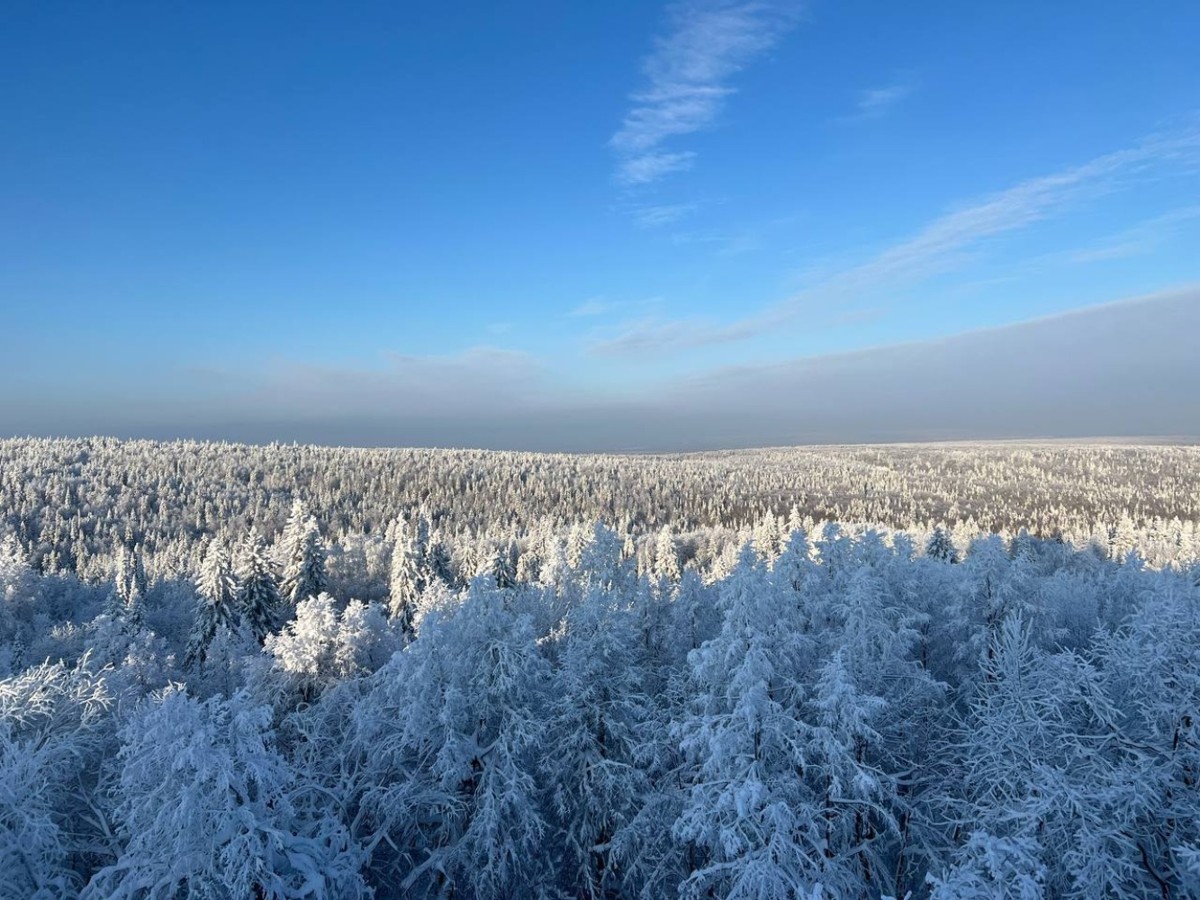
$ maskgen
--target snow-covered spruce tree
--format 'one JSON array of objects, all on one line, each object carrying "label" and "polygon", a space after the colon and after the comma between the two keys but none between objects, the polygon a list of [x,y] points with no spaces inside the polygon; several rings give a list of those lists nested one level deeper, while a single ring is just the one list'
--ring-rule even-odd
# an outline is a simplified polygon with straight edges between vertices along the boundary
[{"label": "snow-covered spruce tree", "polygon": [[653,573],[657,579],[673,584],[678,582],[681,576],[678,553],[673,535],[669,526],[665,525],[659,531],[654,543],[654,568]]},{"label": "snow-covered spruce tree", "polygon": [[[970,836],[950,868],[932,879],[937,897],[978,896],[1041,896],[1041,889],[1056,896],[1127,896],[1143,894],[1146,882],[1134,888],[1122,877],[1123,862],[1112,854],[1124,841],[1113,842],[1100,836],[1108,821],[1123,814],[1116,809],[1106,809],[1100,797],[1112,778],[1103,751],[1111,739],[1113,715],[1093,667],[1070,653],[1047,654],[1035,646],[1030,628],[1014,613],[1001,623],[983,667],[978,694],[957,731],[958,763],[939,808],[959,811],[957,831]],[[963,805],[955,803],[959,788]]]},{"label": "snow-covered spruce tree", "polygon": [[818,796],[821,843],[827,866],[838,874],[828,882],[840,884],[846,895],[870,895],[891,887],[895,858],[890,851],[898,831],[894,777],[882,767],[884,738],[878,729],[889,709],[885,698],[865,692],[849,658],[853,654],[838,649],[822,668],[815,687],[812,703],[816,710],[816,725],[811,734],[807,774]]},{"label": "snow-covered spruce tree", "polygon": [[491,576],[499,589],[511,589],[516,583],[516,574],[512,559],[511,547],[501,543],[496,543],[482,564],[479,574]]},{"label": "snow-covered spruce tree", "polygon": [[719,635],[691,654],[695,694],[690,713],[678,728],[681,745],[692,766],[690,795],[676,826],[676,835],[696,848],[695,868],[680,888],[684,897],[781,898],[807,896],[820,884],[834,891],[858,886],[857,877],[832,870],[820,824],[821,808],[805,781],[812,731],[799,715],[806,691],[798,676],[804,669],[808,650],[796,622],[796,603],[774,588],[756,551],[747,543],[740,554],[738,566],[722,586],[723,625]]},{"label": "snow-covered spruce tree", "polygon": [[430,581],[437,580],[454,589],[464,586],[456,574],[449,545],[440,530],[431,533],[427,561],[427,577]]},{"label": "snow-covered spruce tree", "polygon": [[9,604],[20,602],[33,592],[35,581],[35,575],[29,564],[27,555],[14,534],[8,534],[0,542],[0,601]]},{"label": "snow-covered spruce tree", "polygon": [[800,594],[805,590],[807,580],[815,565],[812,556],[812,549],[805,531],[801,527],[789,532],[785,539],[783,550],[772,567],[772,578],[782,587],[786,587]]},{"label": "snow-covered spruce tree", "polygon": [[108,612],[113,619],[120,622],[130,631],[136,631],[143,624],[145,598],[147,583],[141,558],[141,547],[128,548],[121,545],[117,553],[112,593],[110,597]]},{"label": "snow-covered spruce tree", "polygon": [[413,624],[418,600],[428,584],[428,544],[429,538],[427,522],[423,516],[412,526],[400,520],[396,527],[396,538],[392,555],[389,578],[389,609],[392,616],[397,619],[405,632],[411,634],[414,630]]},{"label": "snow-covered spruce tree", "polygon": [[580,552],[579,562],[575,567],[581,584],[605,590],[622,590],[632,583],[634,576],[632,563],[623,558],[621,539],[615,531],[599,520],[592,525],[591,534]]},{"label": "snow-covered spruce tree", "polygon": [[369,786],[360,801],[363,839],[372,855],[371,868],[379,882],[399,885],[405,897],[462,896],[497,898],[538,895],[552,876],[541,853],[546,832],[535,777],[545,726],[541,713],[548,674],[528,616],[514,615],[490,578],[477,577],[460,606],[430,609],[422,623],[420,637],[372,678],[372,687],[355,710],[356,727],[351,746]]},{"label": "snow-covered spruce tree", "polygon": [[1012,615],[1020,615],[1028,628],[1038,624],[1039,612],[1036,606],[1032,581],[1032,563],[1026,558],[1010,559],[1002,540],[997,535],[972,542],[970,553],[961,567],[959,593],[946,612],[953,642],[953,656],[966,665],[968,675],[977,671],[979,666],[995,652],[1002,624]]},{"label": "snow-covered spruce tree", "polygon": [[0,676],[19,671],[25,661],[27,643],[35,632],[34,619],[40,611],[39,594],[40,581],[29,564],[24,550],[14,536],[9,533],[0,543]]},{"label": "snow-covered spruce tree", "polygon": [[122,730],[116,816],[126,843],[117,861],[98,872],[82,893],[84,900],[156,897],[201,898],[333,896],[351,898],[369,895],[359,873],[360,858],[343,826],[330,816],[311,822],[298,816],[291,800],[297,777],[273,745],[270,731],[271,709],[249,705],[244,694],[200,702],[188,697],[180,686],[172,686],[155,696]]},{"label": "snow-covered spruce tree", "polygon": [[515,578],[517,582],[525,584],[535,584],[540,581],[543,563],[539,550],[531,544],[521,551],[518,556],[515,573]]},{"label": "snow-covered spruce tree", "polygon": [[606,898],[617,892],[624,872],[613,852],[613,838],[628,825],[650,785],[636,760],[650,703],[644,691],[635,621],[629,609],[614,595],[593,588],[579,605],[569,611],[558,638],[558,664],[550,683],[546,738],[540,755],[549,800],[552,843],[561,891],[582,898]]},{"label": "snow-covered spruce tree", "polygon": [[941,524],[937,524],[934,528],[925,548],[925,555],[930,558],[950,563],[958,563],[958,552],[951,538],[950,531]]},{"label": "snow-covered spruce tree", "polygon": [[326,552],[316,519],[310,515],[302,502],[296,500],[280,540],[279,557],[281,568],[280,593],[283,600],[293,609],[303,599],[317,596],[327,589],[328,583],[326,572]]},{"label": "snow-covered spruce tree", "polygon": [[943,692],[914,657],[920,616],[898,601],[888,582],[896,559],[868,531],[855,547],[862,557],[843,590],[831,600],[834,628],[819,641],[830,649],[815,683],[816,752],[810,760],[810,771],[820,791],[827,848],[831,856],[853,862],[862,881],[860,890],[903,893],[897,882],[912,866],[907,850],[912,843],[925,844],[925,836],[909,827],[914,817],[911,772],[920,765],[943,702]]},{"label": "snow-covered spruce tree", "polygon": [[294,558],[302,542],[302,536],[306,526],[306,522],[310,515],[307,505],[301,498],[296,497],[292,502],[285,524],[278,536],[275,547],[275,560],[278,567],[281,571],[286,568],[289,560]]},{"label": "snow-covered spruce tree", "polygon": [[571,569],[578,569],[582,562],[584,552],[591,539],[593,528],[581,522],[577,522],[569,529],[566,540],[566,560]]},{"label": "snow-covered spruce tree", "polygon": [[232,571],[230,553],[223,542],[214,539],[207,549],[195,584],[197,599],[195,617],[186,648],[185,661],[190,665],[196,665],[204,662],[210,644],[220,629],[235,630],[239,622],[238,585]]},{"label": "snow-covered spruce tree", "polygon": [[[1140,606],[1120,629],[1099,635],[1097,654],[1106,694],[1120,715],[1113,776],[1103,782],[1108,811],[1100,816],[1108,831],[1101,846],[1123,845],[1127,877],[1118,893],[1128,896],[1200,896],[1200,870],[1197,852],[1200,846],[1200,662],[1200,619],[1196,614],[1200,593],[1182,574],[1164,573],[1157,580],[1157,590],[1147,591]],[[1089,847],[1082,847],[1076,865],[1086,866]]]},{"label": "snow-covered spruce tree", "polygon": [[717,634],[720,628],[721,618],[715,598],[716,588],[705,585],[699,574],[694,569],[688,569],[682,574],[675,597],[668,610],[670,619],[668,661],[672,666],[685,669],[688,654]]},{"label": "snow-covered spruce tree", "polygon": [[279,619],[280,595],[273,566],[267,550],[266,542],[257,528],[251,528],[241,549],[236,572],[238,587],[237,605],[240,618],[247,624],[255,638],[261,643],[267,634],[274,630]]}]

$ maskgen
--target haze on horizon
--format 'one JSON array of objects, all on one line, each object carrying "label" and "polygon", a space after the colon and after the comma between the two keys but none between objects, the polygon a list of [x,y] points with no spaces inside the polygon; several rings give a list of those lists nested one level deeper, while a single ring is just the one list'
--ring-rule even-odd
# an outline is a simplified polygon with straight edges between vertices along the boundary
[{"label": "haze on horizon", "polygon": [[87,435],[568,450],[667,450],[830,442],[1196,434],[1200,414],[1200,66],[1194,50],[1200,7],[1175,1],[1147,10],[1119,3],[871,8],[853,4],[684,0],[671,4],[418,6],[259,3],[249,7],[21,4],[9,10],[0,40],[0,111],[8,127],[0,152],[0,332],[7,338],[0,376],[0,435]]}]

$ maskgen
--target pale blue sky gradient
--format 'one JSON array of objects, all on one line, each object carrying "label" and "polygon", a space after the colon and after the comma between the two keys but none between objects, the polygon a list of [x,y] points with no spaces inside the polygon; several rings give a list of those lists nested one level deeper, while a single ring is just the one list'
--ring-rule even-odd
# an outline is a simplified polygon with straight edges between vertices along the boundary
[{"label": "pale blue sky gradient", "polygon": [[[1198,406],[1156,400],[1165,377],[1200,397],[1200,358],[1162,345],[1183,336],[1154,327],[1128,338],[1143,358],[1051,328],[1060,345],[1038,345],[1065,372],[1117,367],[1154,408],[1134,413],[1109,404],[1074,419],[1087,390],[1062,387],[1059,415],[1010,410],[990,421],[939,400],[938,416],[881,416],[861,375],[906,347],[1122,301],[1182,326],[1195,326],[1200,260],[1200,7],[1193,3],[681,3],[354,4],[11,3],[0,29],[0,323],[6,358],[0,369],[0,433],[233,437],[334,442],[591,448],[691,447],[811,440],[1197,432]],[[947,378],[985,394],[1014,375],[955,356]],[[819,369],[842,415],[795,403],[806,371]],[[926,381],[909,366],[891,372],[919,411]],[[753,404],[723,388],[747,371]]]}]

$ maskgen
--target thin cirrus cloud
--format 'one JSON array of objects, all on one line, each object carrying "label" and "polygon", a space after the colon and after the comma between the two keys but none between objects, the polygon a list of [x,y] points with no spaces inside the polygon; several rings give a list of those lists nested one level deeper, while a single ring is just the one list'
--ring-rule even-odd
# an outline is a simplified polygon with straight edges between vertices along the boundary
[{"label": "thin cirrus cloud", "polygon": [[655,228],[675,223],[696,211],[699,207],[699,203],[693,202],[668,204],[638,206],[633,212],[633,219],[640,228]]},{"label": "thin cirrus cloud", "polygon": [[1023,229],[1066,210],[1073,204],[1111,192],[1134,180],[1176,168],[1195,166],[1200,158],[1200,130],[1153,135],[1133,146],[1094,158],[1089,162],[1048,175],[1030,179],[938,217],[911,236],[892,245],[865,262],[836,271],[788,299],[737,320],[723,323],[693,317],[677,319],[645,318],[626,323],[616,334],[590,342],[589,351],[598,356],[632,357],[648,353],[656,354],[748,339],[789,323],[818,304],[833,302],[851,304],[865,292],[885,286],[914,283],[958,269],[986,240]]},{"label": "thin cirrus cloud", "polygon": [[910,83],[901,81],[889,85],[865,90],[860,93],[857,101],[855,113],[845,120],[852,122],[878,118],[888,113],[913,93],[915,87]]},{"label": "thin cirrus cloud", "polygon": [[1148,252],[1180,230],[1183,226],[1200,218],[1200,205],[1188,205],[1151,218],[1119,232],[1096,244],[1069,252],[1067,258],[1071,263],[1086,263],[1135,256]]},{"label": "thin cirrus cloud", "polygon": [[729,83],[732,77],[773,46],[795,21],[797,8],[790,3],[686,1],[671,9],[669,32],[657,40],[653,51],[642,64],[647,83],[632,96],[633,105],[609,143],[618,157],[616,180],[629,187],[650,184],[671,173],[691,167],[696,156],[693,151],[664,148],[666,141],[700,131],[712,124],[735,89]]},{"label": "thin cirrus cloud", "polygon": [[568,315],[575,318],[582,318],[598,316],[610,311],[614,305],[601,297],[594,297],[586,300],[576,306],[569,311]]}]

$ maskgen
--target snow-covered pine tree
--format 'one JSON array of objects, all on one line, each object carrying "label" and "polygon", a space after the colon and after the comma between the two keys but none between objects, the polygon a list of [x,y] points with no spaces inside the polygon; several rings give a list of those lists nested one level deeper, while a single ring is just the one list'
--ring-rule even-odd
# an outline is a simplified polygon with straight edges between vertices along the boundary
[{"label": "snow-covered pine tree", "polygon": [[548,712],[548,734],[541,760],[555,828],[553,844],[562,890],[580,898],[605,898],[619,892],[620,865],[613,857],[613,838],[631,820],[650,785],[636,758],[643,747],[643,727],[650,701],[646,696],[635,622],[630,610],[609,594],[592,589],[578,606],[568,612],[558,649],[560,665],[552,677]]},{"label": "snow-covered pine tree", "polygon": [[678,553],[670,526],[664,525],[659,531],[655,541],[654,550],[654,574],[656,578],[671,585],[677,584],[681,576]]},{"label": "snow-covered pine tree", "polygon": [[389,610],[391,615],[398,620],[404,632],[411,635],[418,601],[427,586],[427,570],[428,532],[422,517],[414,527],[400,521],[396,528],[396,539],[393,549],[389,577]]},{"label": "snow-covered pine tree", "polygon": [[694,869],[680,889],[684,897],[768,898],[806,896],[820,883],[838,889],[836,874],[830,870],[820,827],[820,808],[804,780],[811,729],[798,714],[806,692],[800,678],[807,650],[796,623],[795,599],[774,588],[754,547],[748,542],[742,549],[737,567],[722,587],[721,599],[724,621],[720,634],[690,655],[695,692],[690,715],[679,725],[680,744],[692,765],[690,797],[675,827],[678,837],[694,846],[697,856]]},{"label": "snow-covered pine tree", "polygon": [[951,538],[949,530],[939,523],[934,528],[925,548],[925,555],[930,558],[950,563],[958,562],[958,552]]},{"label": "snow-covered pine tree", "polygon": [[[935,897],[1151,896],[1153,882],[1147,874],[1138,879],[1133,848],[1126,859],[1111,859],[1128,845],[1121,828],[1107,828],[1108,821],[1124,819],[1124,829],[1134,829],[1132,808],[1105,810],[1098,797],[1114,780],[1100,751],[1113,739],[1111,713],[1099,689],[1099,679],[1090,665],[1072,654],[1047,654],[1034,643],[1032,630],[1013,613],[1001,622],[986,658],[978,692],[956,733],[961,749],[960,767],[944,790],[939,809],[960,810],[957,826],[969,839],[960,847],[950,868],[933,879]],[[1117,807],[1130,805],[1131,795],[1117,790]],[[1089,839],[1088,832],[1108,830],[1101,840]]]},{"label": "snow-covered pine tree", "polygon": [[373,863],[400,885],[403,896],[460,896],[495,898],[532,895],[538,876],[546,825],[538,806],[536,769],[546,727],[540,715],[549,669],[539,651],[530,616],[513,614],[489,576],[473,579],[468,595],[458,607],[431,610],[421,628],[420,637],[379,672],[357,711],[353,747],[363,760],[370,791],[363,801],[363,818],[372,828],[367,843],[375,848]]},{"label": "snow-covered pine tree", "polygon": [[146,586],[146,580],[142,562],[140,545],[131,549],[122,546],[118,552],[114,580],[113,592],[110,598],[109,613],[127,628],[135,631],[140,628],[143,620]]},{"label": "snow-covered pine tree", "polygon": [[459,587],[459,580],[456,576],[449,547],[441,532],[435,531],[431,533],[426,560],[427,572],[426,577],[427,581],[437,579],[449,587],[454,588]]},{"label": "snow-covered pine tree", "polygon": [[530,541],[523,551],[519,553],[516,566],[515,577],[517,582],[523,584],[536,584],[541,577],[542,561],[538,550]]},{"label": "snow-covered pine tree", "polygon": [[516,584],[516,576],[512,562],[511,548],[503,543],[498,543],[493,546],[486,565],[486,573],[492,577],[500,589],[510,589]]},{"label": "snow-covered pine tree", "polygon": [[300,500],[296,500],[280,541],[279,554],[282,571],[280,586],[281,597],[293,608],[302,600],[320,595],[327,588],[326,553],[317,522]]},{"label": "snow-covered pine tree", "polygon": [[188,665],[195,665],[204,662],[210,644],[220,628],[235,630],[239,621],[238,598],[238,586],[233,574],[229,550],[223,542],[214,539],[208,547],[195,583],[197,598],[197,604],[193,626],[188,639],[185,660]]},{"label": "snow-covered pine tree", "polygon": [[252,527],[241,549],[236,572],[238,584],[238,597],[237,604],[240,617],[248,626],[256,639],[261,643],[269,632],[274,630],[279,617],[280,597],[276,577],[264,538],[257,528]]}]

